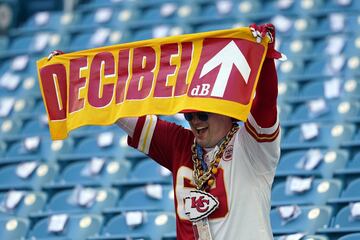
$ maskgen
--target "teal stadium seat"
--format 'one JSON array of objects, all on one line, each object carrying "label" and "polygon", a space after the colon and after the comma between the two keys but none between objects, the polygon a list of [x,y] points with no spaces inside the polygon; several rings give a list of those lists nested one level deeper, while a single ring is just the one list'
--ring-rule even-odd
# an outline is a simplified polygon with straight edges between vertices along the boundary
[{"label": "teal stadium seat", "polygon": [[[317,124],[318,135],[310,138],[311,139],[305,139],[300,126],[296,126],[289,130],[283,139],[282,144],[282,148],[290,150],[291,149],[299,149],[321,147],[338,147],[345,141],[352,139],[355,132],[355,124],[343,123],[345,124]],[[311,131],[306,129],[305,131]]]},{"label": "teal stadium seat", "polygon": [[[9,192],[4,192],[0,194],[0,204],[1,202],[0,218],[3,217],[15,216],[24,217],[28,217],[31,215],[36,214],[42,211],[47,201],[47,197],[46,193],[37,191],[22,191],[22,196],[16,204],[11,202],[9,199],[12,194],[10,190]],[[8,204],[5,203],[8,201]]]},{"label": "teal stadium seat", "polygon": [[[112,188],[85,188],[83,187],[78,189],[76,188],[56,192],[54,196],[50,199],[41,215],[49,215],[63,213],[75,214],[76,213],[95,213],[100,214],[107,208],[111,208],[115,206],[116,202],[119,197],[119,190]],[[94,195],[90,197],[88,195],[94,193]],[[84,197],[81,199],[80,193]]]},{"label": "teal stadium seat", "polygon": [[25,23],[20,26],[17,30],[18,33],[33,32],[47,30],[52,30],[63,31],[75,24],[78,17],[76,12],[70,13],[65,13],[61,11],[41,11],[43,12],[38,12],[29,17]]},{"label": "teal stadium seat", "polygon": [[271,210],[270,216],[273,233],[276,235],[281,235],[294,233],[301,232],[305,232],[309,234],[315,234],[319,229],[326,228],[330,224],[330,220],[332,216],[332,209],[327,206],[303,206],[299,208],[301,212],[298,218],[285,222],[283,220],[280,215],[278,210],[276,209]]},{"label": "teal stadium seat", "polygon": [[[126,216],[123,214],[115,216],[109,220],[109,221],[104,227],[102,232],[101,237],[93,239],[115,239],[142,238],[156,240],[161,240],[163,236],[167,236],[175,234],[175,216],[173,213],[159,212],[137,212],[141,217],[142,221],[132,226],[127,224]],[[131,214],[134,212],[129,212],[126,214]],[[126,215],[129,217],[130,219],[130,215]]]},{"label": "teal stadium seat", "polygon": [[351,234],[348,234],[344,236],[339,238],[339,240],[356,240],[360,239],[360,233],[355,233]]},{"label": "teal stadium seat", "polygon": [[98,173],[91,174],[86,171],[90,164],[90,160],[86,161],[81,161],[72,163],[67,166],[62,172],[57,180],[52,186],[54,187],[83,185],[88,186],[109,186],[120,181],[124,181],[128,175],[131,167],[128,161],[124,160],[106,160],[106,161]]},{"label": "teal stadium seat", "polygon": [[[58,170],[56,164],[51,164],[38,162],[32,172],[29,168],[29,177],[21,177],[16,174],[18,165],[12,165],[4,166],[0,168],[0,190],[21,189],[28,189],[39,190],[46,184],[52,182],[56,175]],[[24,173],[24,170],[18,170],[23,173]]]},{"label": "teal stadium seat", "polygon": [[284,177],[293,175],[298,176],[313,176],[325,178],[332,178],[335,172],[345,167],[349,160],[349,154],[347,150],[341,149],[311,149],[314,150],[319,150],[321,154],[319,157],[321,157],[318,163],[311,168],[311,167],[306,168],[301,166],[300,162],[306,159],[309,159],[309,155],[310,151],[306,150],[298,150],[287,152],[282,155],[278,165],[276,173],[276,177]]},{"label": "teal stadium seat", "polygon": [[287,193],[286,186],[286,182],[280,183],[273,187],[272,191],[271,202],[271,206],[294,205],[326,205],[328,200],[329,199],[338,197],[342,188],[342,182],[336,179],[314,179],[310,189],[300,193],[290,193],[292,192]]},{"label": "teal stadium seat", "polygon": [[359,175],[360,177],[360,152],[356,151],[354,156],[353,157],[348,163],[347,165],[342,168],[339,168],[336,172],[337,175],[355,175],[353,176]]},{"label": "teal stadium seat", "polygon": [[0,218],[0,239],[4,240],[25,239],[27,235],[28,231],[30,227],[30,222],[27,218],[17,217],[3,217],[5,218]]},{"label": "teal stadium seat", "polygon": [[154,161],[150,159],[146,159],[138,163],[130,173],[129,177],[126,179],[126,183],[135,184],[145,184],[150,183],[154,184],[156,183],[167,184],[171,184],[172,182],[172,176],[171,172]]},{"label": "teal stadium seat", "polygon": [[343,234],[356,232],[360,232],[360,220],[357,218],[352,217],[350,213],[350,208],[349,206],[345,206],[338,211],[333,222],[331,226],[330,225],[327,229],[323,229],[319,232],[324,234],[333,235]]},{"label": "teal stadium seat", "polygon": [[100,215],[92,214],[75,214],[73,215],[68,215],[69,217],[66,223],[63,231],[59,232],[49,232],[48,227],[51,216],[45,218],[38,221],[30,231],[28,235],[29,239],[71,239],[84,240],[89,237],[97,235],[101,229],[103,223],[103,219]]},{"label": "teal stadium seat", "polygon": [[330,202],[333,203],[347,203],[360,201],[360,178],[357,178],[349,183],[346,188],[342,191],[339,197],[334,199],[330,199]]},{"label": "teal stadium seat", "polygon": [[[174,202],[174,194],[172,186],[168,185],[156,185],[154,186],[142,186],[131,189],[127,192],[124,195],[118,202],[116,208],[112,210],[118,210],[122,212],[129,211],[161,211],[172,212],[175,210],[173,200]],[[152,195],[151,191],[154,191]]]}]

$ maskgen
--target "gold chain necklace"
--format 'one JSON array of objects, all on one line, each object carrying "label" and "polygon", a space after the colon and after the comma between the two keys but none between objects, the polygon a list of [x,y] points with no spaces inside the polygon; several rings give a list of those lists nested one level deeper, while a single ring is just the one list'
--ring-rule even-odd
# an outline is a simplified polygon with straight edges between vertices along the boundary
[{"label": "gold chain necklace", "polygon": [[[218,166],[220,162],[225,149],[227,145],[234,135],[238,129],[239,128],[237,124],[235,124],[227,134],[225,138],[222,142],[219,147],[219,149],[215,154],[214,158],[211,161],[207,170],[208,171],[204,171],[204,169],[202,169],[201,162],[197,153],[196,149],[196,145],[195,141],[191,148],[192,152],[192,160],[194,165],[193,174],[193,178],[197,189],[200,190],[204,190],[208,187],[211,187],[215,182],[215,175],[217,174],[218,170]],[[204,184],[207,182],[207,185]]]}]

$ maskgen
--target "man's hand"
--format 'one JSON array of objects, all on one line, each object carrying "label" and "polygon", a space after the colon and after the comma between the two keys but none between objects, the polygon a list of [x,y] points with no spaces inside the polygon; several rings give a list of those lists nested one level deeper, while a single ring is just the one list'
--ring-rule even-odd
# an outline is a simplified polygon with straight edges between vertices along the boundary
[{"label": "man's hand", "polygon": [[262,38],[266,37],[267,36],[270,40],[268,45],[267,56],[265,57],[270,58],[279,59],[283,57],[281,53],[275,50],[275,28],[273,24],[265,24],[261,25],[251,24],[249,27],[252,32],[253,36],[256,38],[257,42],[260,42]]},{"label": "man's hand", "polygon": [[55,50],[51,52],[48,56],[48,61],[54,56],[63,54],[65,53],[60,50]]}]

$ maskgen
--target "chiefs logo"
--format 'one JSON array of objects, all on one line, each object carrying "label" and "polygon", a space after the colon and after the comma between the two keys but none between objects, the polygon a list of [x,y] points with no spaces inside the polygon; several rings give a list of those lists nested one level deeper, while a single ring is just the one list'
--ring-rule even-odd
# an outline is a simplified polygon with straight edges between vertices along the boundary
[{"label": "chiefs logo", "polygon": [[205,192],[198,190],[193,190],[191,191],[190,192],[190,196],[184,198],[185,202],[185,212],[187,216],[188,216],[190,221],[196,221],[206,217],[209,215],[218,207],[219,203],[217,199],[212,195],[206,192]]}]

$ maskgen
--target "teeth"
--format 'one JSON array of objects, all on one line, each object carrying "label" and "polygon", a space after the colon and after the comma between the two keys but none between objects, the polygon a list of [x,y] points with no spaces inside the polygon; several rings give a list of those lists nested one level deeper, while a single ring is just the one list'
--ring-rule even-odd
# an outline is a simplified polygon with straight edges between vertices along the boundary
[{"label": "teeth", "polygon": [[199,127],[195,129],[199,130],[197,131],[207,128],[205,127]]}]

